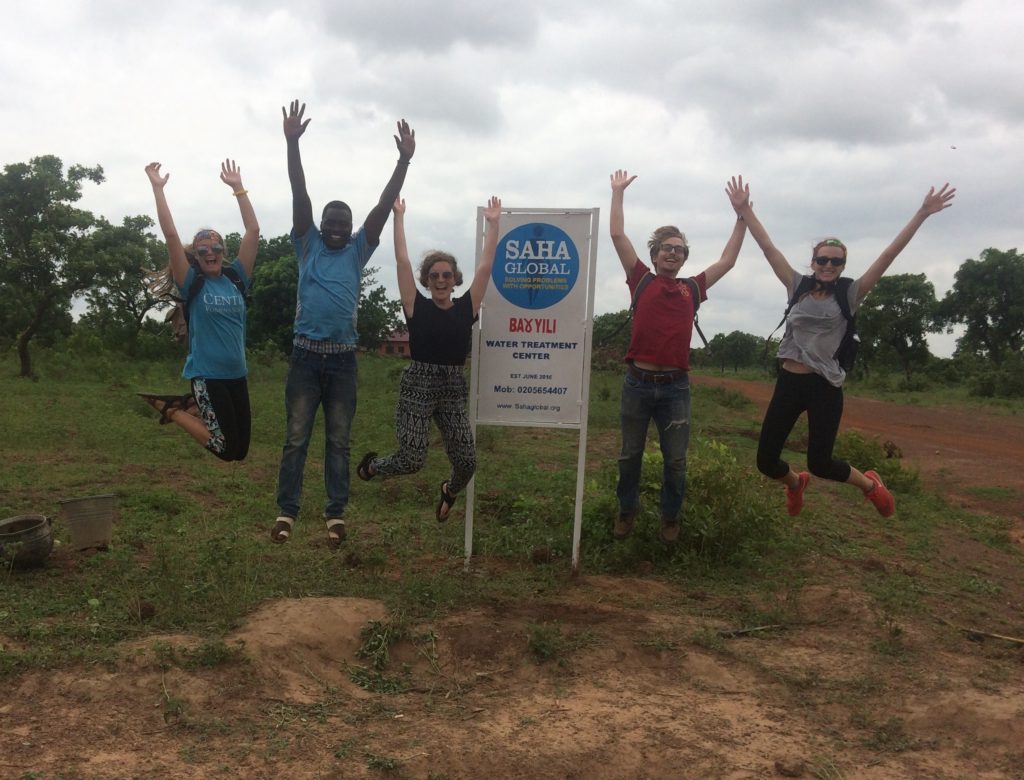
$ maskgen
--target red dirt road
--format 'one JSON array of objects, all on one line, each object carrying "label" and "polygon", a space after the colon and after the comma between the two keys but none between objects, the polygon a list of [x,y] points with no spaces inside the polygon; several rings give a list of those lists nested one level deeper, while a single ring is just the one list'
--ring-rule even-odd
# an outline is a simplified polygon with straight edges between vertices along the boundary
[{"label": "red dirt road", "polygon": [[[846,393],[841,430],[855,430],[867,436],[893,442],[900,450],[906,463],[919,471],[924,482],[960,506],[1016,519],[1018,541],[1024,540],[1024,422],[1016,417],[950,409],[891,403],[855,397]],[[774,383],[739,380],[723,377],[701,376],[694,379],[696,385],[717,386],[741,392],[755,402],[763,415],[773,391]]]}]

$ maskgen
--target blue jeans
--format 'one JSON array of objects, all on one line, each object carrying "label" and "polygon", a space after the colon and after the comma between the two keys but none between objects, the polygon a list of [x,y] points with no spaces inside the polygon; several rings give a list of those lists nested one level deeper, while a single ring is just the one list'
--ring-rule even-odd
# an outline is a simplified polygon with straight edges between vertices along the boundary
[{"label": "blue jeans", "polygon": [[620,405],[620,420],[622,435],[622,447],[619,459],[619,478],[617,490],[620,512],[633,512],[639,510],[639,494],[641,471],[649,422],[653,419],[657,428],[664,462],[660,506],[661,516],[671,521],[678,519],[685,493],[686,477],[686,462],[690,431],[690,391],[688,377],[683,376],[673,382],[664,384],[644,383],[628,373],[624,380]]},{"label": "blue jeans", "polygon": [[357,372],[355,353],[319,354],[295,346],[290,357],[285,394],[287,417],[287,427],[279,474],[277,502],[283,515],[295,518],[299,512],[305,462],[318,407],[323,405],[326,431],[324,473],[327,501],[324,518],[341,518],[349,498],[349,441],[352,422],[356,408]]}]

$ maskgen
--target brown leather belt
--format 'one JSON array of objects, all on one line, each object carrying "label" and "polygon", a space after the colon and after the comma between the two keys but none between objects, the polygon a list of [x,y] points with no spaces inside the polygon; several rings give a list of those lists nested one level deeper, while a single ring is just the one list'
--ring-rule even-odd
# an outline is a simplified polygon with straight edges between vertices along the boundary
[{"label": "brown leather belt", "polygon": [[652,371],[639,368],[632,364],[628,364],[628,374],[643,383],[664,384],[669,384],[687,376],[687,372],[682,370],[662,371]]}]

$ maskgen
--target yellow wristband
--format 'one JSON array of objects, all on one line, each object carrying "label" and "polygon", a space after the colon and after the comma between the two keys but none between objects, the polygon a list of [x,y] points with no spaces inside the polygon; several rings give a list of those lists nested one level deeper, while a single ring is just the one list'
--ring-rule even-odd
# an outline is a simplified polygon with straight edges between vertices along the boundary
[{"label": "yellow wristband", "polygon": [[248,190],[247,189],[243,189],[238,191],[233,192],[234,197],[239,197],[243,195],[247,194]]}]

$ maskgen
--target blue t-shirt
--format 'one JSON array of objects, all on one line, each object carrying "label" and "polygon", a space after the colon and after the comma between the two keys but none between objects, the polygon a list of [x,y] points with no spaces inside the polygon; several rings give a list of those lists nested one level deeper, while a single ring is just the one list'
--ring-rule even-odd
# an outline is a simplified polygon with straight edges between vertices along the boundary
[{"label": "blue t-shirt", "polygon": [[[246,307],[244,298],[232,280],[222,274],[216,277],[208,276],[199,291],[195,301],[188,302],[189,318],[189,354],[182,373],[183,378],[232,379],[244,378],[247,373],[245,356]],[[183,284],[178,287],[181,297],[185,300],[196,273],[200,273],[193,266],[188,272]],[[237,257],[231,264],[247,289],[252,284]]]},{"label": "blue t-shirt", "polygon": [[290,235],[297,255],[299,272],[294,334],[310,339],[354,346],[358,343],[357,318],[361,272],[376,247],[369,245],[361,226],[344,248],[335,250],[326,248],[317,226],[311,225],[303,236]]}]

